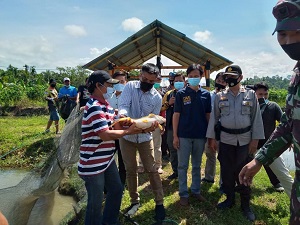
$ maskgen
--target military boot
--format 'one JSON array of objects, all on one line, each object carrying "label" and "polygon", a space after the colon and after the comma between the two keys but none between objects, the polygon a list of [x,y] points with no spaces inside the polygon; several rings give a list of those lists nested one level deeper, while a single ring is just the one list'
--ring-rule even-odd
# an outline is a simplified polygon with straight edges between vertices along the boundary
[{"label": "military boot", "polygon": [[243,213],[243,214],[248,220],[253,222],[255,220],[255,216],[253,212],[250,207],[250,195],[249,197],[241,196],[241,209]]},{"label": "military boot", "polygon": [[228,194],[226,200],[218,204],[217,207],[219,209],[225,209],[233,207],[235,204],[235,196],[234,194],[230,194],[229,196]]}]

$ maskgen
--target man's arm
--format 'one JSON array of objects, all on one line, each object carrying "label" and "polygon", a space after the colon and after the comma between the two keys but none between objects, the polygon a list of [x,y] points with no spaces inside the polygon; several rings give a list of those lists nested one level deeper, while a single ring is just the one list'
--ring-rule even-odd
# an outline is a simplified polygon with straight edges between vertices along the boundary
[{"label": "man's arm", "polygon": [[177,133],[178,135],[178,126],[179,122],[180,114],[179,112],[174,112],[172,120],[173,132],[173,147],[178,150],[179,148],[179,139]]}]

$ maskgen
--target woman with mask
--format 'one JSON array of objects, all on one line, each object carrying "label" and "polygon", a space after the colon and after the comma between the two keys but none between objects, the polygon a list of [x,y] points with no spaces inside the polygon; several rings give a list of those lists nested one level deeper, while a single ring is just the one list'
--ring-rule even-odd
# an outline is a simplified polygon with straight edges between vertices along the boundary
[{"label": "woman with mask", "polygon": [[296,167],[294,183],[292,188],[290,210],[291,215],[289,225],[300,225],[300,200],[299,196],[300,182],[300,172],[298,168],[300,167],[300,118],[300,71],[299,73],[300,65],[300,1],[298,0],[280,0],[273,9],[273,14],[277,21],[276,27],[274,33],[277,32],[277,39],[279,44],[288,56],[292,59],[298,61],[294,69],[294,73],[291,79],[286,100],[285,114],[281,117],[281,122],[272,134],[269,140],[265,143],[263,147],[259,149],[254,159],[244,167],[240,173],[239,178],[240,182],[247,186],[252,184],[253,178],[263,165],[270,165],[273,161],[293,144],[294,151],[295,167]]},{"label": "woman with mask", "polygon": [[56,87],[56,83],[55,79],[50,79],[48,88],[45,92],[44,94],[45,96],[45,100],[47,100],[48,104],[48,108],[50,113],[50,117],[48,121],[47,126],[44,132],[44,133],[48,133],[50,132],[50,128],[54,120],[56,133],[57,135],[59,132],[59,122],[58,103],[58,93],[55,87]]},{"label": "woman with mask", "polygon": [[[127,82],[127,74],[123,71],[116,71],[112,76],[113,79],[119,80],[119,83],[115,84],[114,85],[114,90],[115,90],[112,96],[109,98],[107,100],[114,110],[116,116],[118,113],[118,105],[120,97],[122,93]],[[118,166],[120,178],[123,185],[124,186],[125,186],[126,180],[126,172],[125,167],[122,156],[120,148],[119,139],[115,140],[116,151],[118,151]]]},{"label": "woman with mask", "polygon": [[[110,127],[113,121],[115,113],[113,109],[106,100],[111,97],[111,93],[115,92],[112,86],[120,81],[111,78],[107,71],[99,70],[92,73],[89,77],[87,84],[89,93],[91,93],[90,98],[84,109],[84,113],[82,121],[82,142],[80,148],[80,159],[78,165],[78,174],[84,181],[88,196],[85,220],[85,225],[114,225],[118,224],[118,218],[123,191],[123,186],[120,179],[114,158],[115,148],[115,140],[125,135],[141,133],[141,129],[136,128],[134,123],[130,124],[129,128],[124,130],[119,124],[112,128]],[[107,192],[103,212],[102,214],[102,205],[104,186]]]},{"label": "woman with mask", "polygon": [[196,64],[192,64],[187,68],[188,84],[185,88],[180,89],[176,94],[175,98],[173,120],[173,147],[177,149],[178,161],[178,177],[179,187],[180,205],[185,206],[189,205],[189,194],[187,184],[187,172],[189,165],[189,160],[191,155],[192,169],[192,182],[191,187],[192,197],[199,201],[205,201],[205,198],[200,194],[201,174],[200,170],[204,148],[206,140],[206,131],[211,111],[211,97],[208,91],[199,87],[200,81],[203,74],[203,70],[201,66]]}]

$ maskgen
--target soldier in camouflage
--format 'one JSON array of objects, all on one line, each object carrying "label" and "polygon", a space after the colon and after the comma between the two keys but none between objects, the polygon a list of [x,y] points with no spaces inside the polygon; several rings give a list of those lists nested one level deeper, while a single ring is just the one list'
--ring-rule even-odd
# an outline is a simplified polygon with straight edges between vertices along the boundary
[{"label": "soldier in camouflage", "polygon": [[239,175],[240,182],[246,185],[250,185],[252,183],[253,177],[260,169],[262,165],[269,165],[288,148],[293,145],[294,150],[296,171],[295,178],[292,190],[290,209],[291,213],[290,221],[290,225],[300,224],[300,72],[299,74],[300,65],[300,0],[280,0],[273,9],[273,15],[277,20],[277,24],[274,33],[277,31],[277,39],[282,48],[290,58],[297,61],[290,83],[288,90],[288,94],[286,102],[286,110],[281,120],[281,124],[278,126],[264,146],[258,151],[255,157],[251,162],[244,166]]}]

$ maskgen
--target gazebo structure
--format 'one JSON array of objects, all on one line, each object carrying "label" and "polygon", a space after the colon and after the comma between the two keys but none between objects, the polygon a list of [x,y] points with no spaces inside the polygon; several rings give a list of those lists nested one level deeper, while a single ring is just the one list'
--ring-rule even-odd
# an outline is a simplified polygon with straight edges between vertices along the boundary
[{"label": "gazebo structure", "polygon": [[[186,69],[190,64],[195,63],[201,64],[205,70],[206,86],[209,87],[209,83],[210,73],[221,69],[233,63],[229,60],[201,45],[189,38],[184,34],[172,28],[157,20],[155,20],[137,32],[115,47],[91,61],[84,65],[83,68],[94,70],[111,70],[112,74],[116,70],[126,70],[139,69],[144,62],[156,56],[157,60],[156,65],[161,69]],[[179,64],[181,66],[162,65],[161,60],[161,54]]]}]

